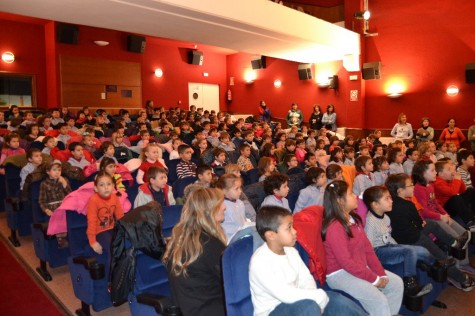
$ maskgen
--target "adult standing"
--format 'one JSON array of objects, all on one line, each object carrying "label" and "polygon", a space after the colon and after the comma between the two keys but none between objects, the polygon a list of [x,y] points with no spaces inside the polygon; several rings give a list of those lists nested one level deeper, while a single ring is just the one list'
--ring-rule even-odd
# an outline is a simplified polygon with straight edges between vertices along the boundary
[{"label": "adult standing", "polygon": [[259,113],[259,121],[261,122],[265,122],[269,123],[270,122],[271,114],[270,110],[267,106],[265,101],[261,100],[259,104],[259,109],[258,107]]},{"label": "adult standing", "polygon": [[441,141],[447,144],[450,143],[454,143],[458,150],[460,147],[461,143],[463,143],[466,139],[461,130],[457,127],[456,128],[456,123],[454,118],[450,118],[448,121],[448,125],[442,132],[439,138],[439,141]]},{"label": "adult standing", "polygon": [[222,287],[221,256],[226,246],[226,236],[221,226],[225,218],[224,194],[220,190],[212,188],[199,188],[192,192],[184,205],[180,221],[174,228],[163,259],[167,268],[172,295],[175,303],[180,309],[183,315],[206,316],[210,315],[225,316],[224,295]]},{"label": "adult standing", "polygon": [[[468,132],[468,139],[470,142],[472,152],[475,151],[475,124],[471,126],[470,125]],[[475,123],[475,118],[474,121]]]},{"label": "adult standing", "polygon": [[286,117],[287,127],[289,128],[293,126],[295,126],[300,127],[300,126],[303,121],[303,116],[302,111],[298,108],[298,104],[296,103],[292,103],[292,105],[291,110],[289,110]]},{"label": "adult standing", "polygon": [[336,123],[337,115],[335,112],[335,109],[333,104],[328,104],[326,108],[326,112],[322,117],[322,124],[328,129],[336,133],[337,127]]},{"label": "adult standing", "polygon": [[433,139],[434,135],[434,130],[430,125],[430,121],[428,117],[423,117],[421,121],[421,126],[418,130],[416,134],[416,139],[420,141],[430,141]]},{"label": "adult standing", "polygon": [[320,105],[316,104],[315,104],[313,108],[313,112],[309,120],[309,123],[310,129],[315,130],[320,130],[323,125],[322,122],[323,113],[321,111]]},{"label": "adult standing", "polygon": [[412,126],[411,124],[407,122],[407,118],[405,114],[404,113],[400,113],[398,119],[398,123],[395,124],[391,132],[391,136],[395,137],[395,138],[403,140],[410,139],[413,137],[413,131]]}]

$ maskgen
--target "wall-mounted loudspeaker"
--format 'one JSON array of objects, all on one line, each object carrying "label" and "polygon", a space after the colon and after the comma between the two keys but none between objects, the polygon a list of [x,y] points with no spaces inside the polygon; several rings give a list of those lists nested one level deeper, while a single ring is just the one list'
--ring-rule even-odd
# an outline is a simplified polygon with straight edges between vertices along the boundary
[{"label": "wall-mounted loudspeaker", "polygon": [[144,53],[145,48],[146,44],[146,38],[141,36],[132,35],[128,35],[127,40],[127,50],[130,52],[140,53]]},{"label": "wall-mounted loudspeaker", "polygon": [[261,57],[257,57],[251,60],[252,69],[265,69],[266,67],[266,56],[259,56]]},{"label": "wall-mounted loudspeaker", "polygon": [[328,88],[331,89],[338,90],[339,88],[339,82],[338,77],[339,76],[335,75],[331,77],[329,77],[329,80],[330,84]]},{"label": "wall-mounted loudspeaker", "polygon": [[466,83],[475,83],[475,63],[469,63],[465,65],[467,66],[466,67],[465,72]]},{"label": "wall-mounted loudspeaker", "polygon": [[195,50],[193,50],[188,53],[188,63],[190,64],[203,66],[203,52]]},{"label": "wall-mounted loudspeaker", "polygon": [[379,62],[371,62],[369,63],[364,63],[363,65],[362,72],[362,76],[364,80],[368,80],[379,79],[381,78],[381,63]]},{"label": "wall-mounted loudspeaker", "polygon": [[69,24],[59,23],[56,30],[57,34],[57,41],[61,43],[68,44],[76,44],[78,43],[79,31],[79,27],[76,25]]},{"label": "wall-mounted loudspeaker", "polygon": [[312,75],[311,64],[301,64],[298,66],[298,70],[299,80],[305,80],[312,79]]}]

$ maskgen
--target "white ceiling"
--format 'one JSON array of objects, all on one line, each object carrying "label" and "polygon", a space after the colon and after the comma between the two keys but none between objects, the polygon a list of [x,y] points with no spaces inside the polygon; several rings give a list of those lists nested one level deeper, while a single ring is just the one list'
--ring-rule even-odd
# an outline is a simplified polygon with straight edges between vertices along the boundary
[{"label": "white ceiling", "polygon": [[318,62],[332,60],[341,60],[346,55],[358,55],[360,51],[358,34],[343,28],[267,0],[30,0],[26,1],[16,0],[1,0],[0,11],[51,20],[91,26],[179,40],[192,43],[200,43],[229,49],[228,54],[233,51],[264,55],[299,62]]}]

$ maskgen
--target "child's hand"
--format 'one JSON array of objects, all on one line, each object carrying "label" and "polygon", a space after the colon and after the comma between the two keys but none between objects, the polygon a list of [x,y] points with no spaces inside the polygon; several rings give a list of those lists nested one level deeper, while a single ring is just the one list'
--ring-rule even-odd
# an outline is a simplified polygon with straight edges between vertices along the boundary
[{"label": "child's hand", "polygon": [[60,176],[58,180],[62,185],[65,189],[67,186],[67,182],[64,177]]},{"label": "child's hand", "polygon": [[91,246],[92,248],[96,253],[101,254],[103,253],[103,249],[101,245],[97,242],[96,242],[92,245]]},{"label": "child's hand", "polygon": [[1,175],[5,175],[5,169],[4,168],[0,168],[0,173]]},{"label": "child's hand", "polygon": [[46,209],[45,212],[48,216],[50,216],[54,213],[49,209]]},{"label": "child's hand", "polygon": [[446,215],[441,215],[440,218],[443,222],[449,223],[450,219],[450,218],[448,214],[444,214]]}]

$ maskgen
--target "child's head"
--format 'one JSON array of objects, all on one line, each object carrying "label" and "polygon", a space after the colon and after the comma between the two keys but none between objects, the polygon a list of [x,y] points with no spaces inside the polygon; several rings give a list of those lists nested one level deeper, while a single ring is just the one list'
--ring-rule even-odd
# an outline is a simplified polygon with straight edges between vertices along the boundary
[{"label": "child's head", "polygon": [[266,143],[268,144],[264,144],[260,153],[261,157],[270,157],[274,156],[275,150],[275,145],[271,143]]},{"label": "child's head", "polygon": [[233,174],[223,174],[219,179],[216,184],[216,187],[222,189],[224,193],[225,197],[231,200],[238,200],[240,197],[242,193],[242,181],[241,177],[239,177]]},{"label": "child's head", "polygon": [[419,183],[420,184],[424,186],[436,180],[436,173],[435,166],[433,162],[428,160],[421,160],[417,162],[416,162],[413,168],[412,173],[412,178],[415,184]]},{"label": "child's head", "polygon": [[384,154],[383,145],[381,144],[377,144],[373,146],[373,151],[374,155],[381,156],[385,155]]},{"label": "child's head", "polygon": [[211,183],[213,176],[212,172],[212,168],[208,165],[201,165],[196,168],[196,175],[198,179],[201,183],[209,185]]},{"label": "child's head", "polygon": [[258,211],[256,218],[256,229],[261,237],[267,244],[271,244],[277,249],[284,247],[294,247],[297,237],[297,233],[293,226],[293,220],[292,215],[287,209],[276,206],[264,206]]},{"label": "child's head", "polygon": [[230,135],[228,133],[224,132],[220,134],[219,139],[222,143],[227,144],[230,142]]},{"label": "child's head", "polygon": [[178,146],[178,153],[181,160],[186,161],[191,161],[193,151],[192,149],[189,145],[185,144],[180,144],[182,145]]},{"label": "child's head", "polygon": [[373,171],[385,171],[389,170],[389,164],[386,157],[384,156],[379,156],[375,158],[373,158]]},{"label": "child's head", "polygon": [[336,136],[331,136],[329,140],[330,141],[330,145],[333,146],[339,146],[340,141],[338,137]]},{"label": "child's head", "polygon": [[419,151],[415,148],[409,148],[406,152],[407,157],[412,161],[416,162],[419,158]]},{"label": "child's head", "polygon": [[291,139],[287,139],[285,142],[285,149],[289,152],[294,152],[296,148],[296,143],[295,141]]},{"label": "child's head", "polygon": [[296,142],[296,147],[300,149],[305,149],[306,144],[304,139],[297,139]]},{"label": "child's head", "polygon": [[305,158],[305,164],[310,167],[318,167],[319,165],[317,161],[317,158],[315,154],[310,152],[307,152],[305,155],[304,160]]},{"label": "child's head", "polygon": [[344,155],[347,159],[353,160],[355,156],[355,151],[354,147],[349,146],[345,146],[343,151]]},{"label": "child's head", "polygon": [[42,158],[41,151],[37,148],[30,148],[26,153],[26,157],[28,161],[29,162],[36,166],[40,165],[42,162]]},{"label": "child's head", "polygon": [[74,158],[78,160],[82,159],[84,156],[84,152],[82,144],[78,142],[72,142],[68,147],[69,150]]},{"label": "child's head", "polygon": [[317,167],[312,167],[307,170],[307,171],[305,175],[305,181],[307,185],[310,185],[315,184],[319,187],[325,186],[326,182],[326,176],[325,171],[323,168]]},{"label": "child's head", "polygon": [[60,116],[60,112],[59,108],[54,108],[50,111],[52,111],[51,114],[53,118],[59,118]]},{"label": "child's head", "polygon": [[293,154],[289,154],[284,157],[283,162],[288,168],[289,169],[294,168],[298,166],[298,161],[297,157]]},{"label": "child's head", "polygon": [[342,160],[343,156],[343,151],[340,146],[335,146],[331,152],[330,155],[330,161],[339,162]]},{"label": "child's head", "polygon": [[140,134],[141,140],[149,140],[150,138],[150,132],[147,130],[144,130],[140,131]]},{"label": "child's head", "polygon": [[153,190],[158,191],[162,190],[166,185],[168,180],[166,171],[163,167],[155,166],[151,166],[147,171],[146,175],[151,186]]},{"label": "child's head", "polygon": [[346,136],[344,141],[347,146],[353,146],[354,144],[354,137],[352,135],[348,135],[347,138]]},{"label": "child's head", "polygon": [[250,157],[251,153],[251,147],[247,144],[243,143],[245,144],[241,144],[239,148],[240,153],[242,156],[247,158]]},{"label": "child's head", "polygon": [[474,158],[473,153],[468,150],[464,149],[461,149],[457,155],[457,161],[459,165],[467,169],[474,166],[475,162]]},{"label": "child's head", "polygon": [[88,134],[83,134],[82,138],[82,142],[84,145],[93,148],[95,144],[94,139],[91,135],[87,133]]},{"label": "child's head", "polygon": [[75,119],[73,117],[67,116],[65,117],[65,121],[66,123],[68,128],[71,128],[75,126]]},{"label": "child's head", "polygon": [[218,161],[220,163],[224,163],[226,160],[226,151],[224,149],[220,148],[215,148],[213,151],[213,155],[216,161]]},{"label": "child's head", "polygon": [[20,146],[20,138],[19,134],[13,132],[11,133],[10,133],[4,137],[4,148],[14,149],[18,149]]},{"label": "child's head", "polygon": [[367,156],[359,156],[355,161],[355,165],[356,171],[361,172],[367,174],[371,172],[373,172],[374,167],[373,164],[371,157]]},{"label": "child's head", "polygon": [[359,152],[360,156],[370,156],[369,153],[369,147],[366,145],[360,145],[359,148]]},{"label": "child's head", "polygon": [[411,139],[407,140],[404,143],[407,148],[415,148],[415,141]]},{"label": "child's head", "polygon": [[114,181],[113,177],[104,171],[100,171],[96,176],[95,180],[94,181],[94,191],[97,193],[102,197],[107,198],[111,195],[114,189],[114,185],[115,181]]},{"label": "child's head", "polygon": [[239,165],[235,164],[229,164],[225,166],[225,174],[233,174],[239,177],[241,176],[241,171]]},{"label": "child's head", "polygon": [[60,123],[56,125],[56,128],[59,129],[59,134],[62,135],[69,135],[69,129],[67,125],[68,124],[62,123]]},{"label": "child's head", "polygon": [[120,145],[122,144],[124,139],[124,135],[123,134],[118,132],[113,132],[115,133],[112,133],[111,139],[115,146],[116,145]]},{"label": "child's head", "polygon": [[159,146],[155,143],[148,143],[143,149],[143,158],[149,161],[154,162],[158,161],[161,157],[162,159],[162,152]]},{"label": "child's head", "polygon": [[103,157],[99,166],[99,170],[107,173],[113,177],[116,172],[116,163],[114,159],[108,157]]},{"label": "child's head", "polygon": [[386,212],[390,212],[392,209],[393,200],[389,191],[386,187],[382,186],[374,186],[366,189],[363,194],[363,200],[367,207],[372,210],[376,212],[377,214],[381,214]]},{"label": "child's head", "polygon": [[385,183],[385,185],[389,191],[393,199],[396,197],[400,197],[404,199],[413,197],[414,186],[412,182],[411,177],[403,173],[399,173],[397,174],[393,174],[389,176]]},{"label": "child's head", "polygon": [[396,163],[400,164],[402,163],[404,158],[404,154],[402,151],[402,149],[396,147],[389,150],[388,155],[388,163]]},{"label": "child's head", "polygon": [[110,141],[104,141],[101,145],[100,150],[103,154],[108,156],[110,157],[114,156],[115,150],[115,148],[112,142]]},{"label": "child's head", "polygon": [[451,142],[449,143],[448,144],[448,151],[451,153],[456,154],[457,152],[457,148],[455,144],[456,143]]},{"label": "child's head", "polygon": [[264,191],[269,195],[275,195],[281,198],[285,198],[288,194],[289,193],[288,180],[289,179],[287,175],[283,174],[274,174],[276,175],[271,175],[267,177],[264,181]]},{"label": "child's head", "polygon": [[45,136],[42,142],[44,146],[50,149],[54,148],[56,145],[56,141],[54,137],[50,136]]},{"label": "child's head", "polygon": [[456,173],[455,168],[451,162],[446,160],[440,160],[435,163],[435,167],[437,175],[438,176],[444,180],[448,181],[453,180]]},{"label": "child's head", "polygon": [[436,149],[439,151],[443,152],[447,152],[448,148],[446,143],[444,142],[437,142],[436,145]]},{"label": "child's head", "polygon": [[47,164],[45,169],[47,174],[50,179],[56,180],[60,178],[61,177],[61,173],[62,165],[60,161],[59,160],[55,160],[50,163]]},{"label": "child's head", "polygon": [[39,126],[36,124],[30,124],[29,126],[28,124],[27,130],[27,134],[29,135],[38,136],[39,132]]},{"label": "child's head", "polygon": [[199,149],[204,150],[206,150],[208,147],[208,141],[206,139],[202,139],[198,141],[197,140],[197,145]]},{"label": "child's head", "polygon": [[310,130],[308,130],[308,137],[311,138],[315,138],[316,134],[316,131],[312,129]]},{"label": "child's head", "polygon": [[329,164],[326,169],[326,176],[328,180],[343,180],[343,170],[341,166],[337,164]]},{"label": "child's head", "polygon": [[318,139],[316,142],[316,148],[322,150],[324,149],[325,145],[325,141],[322,139]]}]

